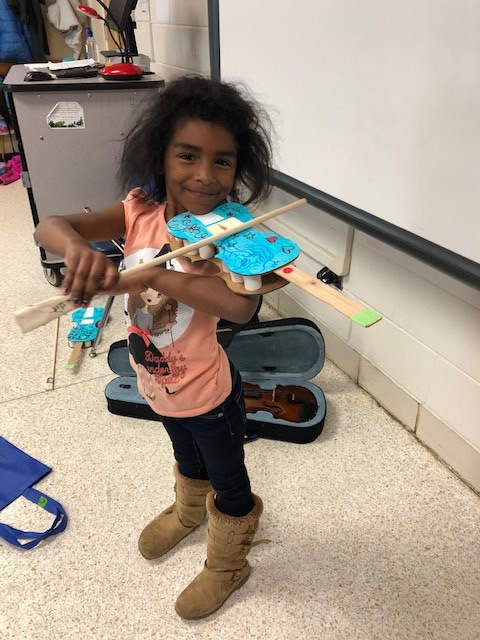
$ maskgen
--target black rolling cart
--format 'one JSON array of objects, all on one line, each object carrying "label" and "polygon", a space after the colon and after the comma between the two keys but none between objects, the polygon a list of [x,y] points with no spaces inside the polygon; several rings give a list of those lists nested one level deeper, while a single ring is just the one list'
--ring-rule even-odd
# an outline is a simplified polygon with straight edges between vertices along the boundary
[{"label": "black rolling cart", "polygon": [[[40,81],[24,81],[28,69],[23,65],[13,65],[4,80],[3,88],[10,106],[24,172],[22,176],[23,184],[27,188],[34,225],[48,215],[63,215],[82,211],[86,208],[97,210],[118,200],[122,194],[115,178],[117,163],[124,138],[143,100],[156,92],[165,82],[155,74],[147,75],[138,80],[110,82],[100,76],[84,78],[68,78]],[[63,263],[61,258],[40,249],[41,264],[48,282],[55,286],[61,285]],[[114,259],[122,257],[113,243],[96,246]]]}]

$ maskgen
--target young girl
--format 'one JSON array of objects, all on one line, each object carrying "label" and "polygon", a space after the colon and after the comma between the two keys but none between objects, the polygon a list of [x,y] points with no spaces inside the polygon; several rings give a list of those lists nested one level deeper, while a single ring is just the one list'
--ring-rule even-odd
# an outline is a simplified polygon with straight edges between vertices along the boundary
[{"label": "young girl", "polygon": [[[75,305],[87,306],[95,293],[126,294],[125,310],[132,364],[136,372],[140,392],[159,415],[172,442],[175,460],[174,471],[176,501],[142,530],[138,549],[147,560],[162,556],[203,522],[208,511],[207,558],[203,570],[179,596],[175,611],[186,620],[203,617],[218,609],[233,591],[246,581],[251,571],[247,559],[263,508],[261,499],[251,492],[250,482],[244,462],[245,409],[240,376],[217,341],[216,330],[219,318],[238,323],[247,323],[257,308],[259,296],[241,296],[230,291],[222,279],[212,274],[212,264],[183,258],[118,280],[117,268],[101,253],[90,249],[89,242],[125,236],[125,269],[169,251],[170,238],[165,225],[173,216],[188,211],[196,215],[207,214],[228,198],[247,204],[260,201],[268,195],[271,154],[266,113],[234,86],[198,77],[186,77],[168,84],[141,115],[126,141],[119,174],[123,186],[150,185],[149,194],[136,187],[122,201],[94,214],[55,215],[41,221],[34,232],[38,243],[50,252],[63,256],[67,270],[63,284]],[[156,310],[163,316],[155,322]]]}]

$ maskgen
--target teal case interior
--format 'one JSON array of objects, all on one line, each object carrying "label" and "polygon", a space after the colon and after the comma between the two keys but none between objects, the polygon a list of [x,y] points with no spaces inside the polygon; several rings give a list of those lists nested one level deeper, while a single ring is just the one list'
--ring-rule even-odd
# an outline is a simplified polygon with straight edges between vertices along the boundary
[{"label": "teal case interior", "polygon": [[[289,427],[294,435],[299,430],[306,430],[299,441],[310,441],[307,433],[310,429],[315,436],[320,433],[326,413],[326,403],[323,391],[309,380],[314,377],[321,371],[325,358],[325,347],[322,334],[313,322],[300,318],[290,318],[274,321],[254,323],[240,331],[230,330],[233,334],[225,342],[223,332],[228,333],[229,329],[220,329],[218,334],[220,343],[228,342],[225,348],[227,354],[241,374],[244,381],[259,386],[263,389],[274,389],[278,385],[300,385],[314,393],[318,408],[314,417],[302,423],[293,423],[273,417],[268,411],[258,411],[254,413],[247,413],[247,418],[253,425],[267,424],[269,432],[278,427]],[[119,376],[108,383],[105,392],[110,407],[121,405],[123,409],[112,412],[133,416],[137,416],[139,411],[146,414],[138,417],[156,418],[137,389],[135,374],[130,364],[127,342],[121,341],[110,346],[109,363],[111,370]]]}]

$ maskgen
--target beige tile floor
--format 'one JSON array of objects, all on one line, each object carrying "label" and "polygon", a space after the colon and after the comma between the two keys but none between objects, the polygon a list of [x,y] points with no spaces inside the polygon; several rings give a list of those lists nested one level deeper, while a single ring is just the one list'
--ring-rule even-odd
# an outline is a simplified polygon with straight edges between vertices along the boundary
[{"label": "beige tile floor", "polygon": [[[251,578],[217,613],[202,621],[186,622],[177,617],[173,607],[177,595],[203,566],[205,527],[201,527],[161,561],[148,562],[137,553],[136,539],[144,524],[172,501],[172,456],[168,440],[160,424],[112,415],[107,410],[103,389],[112,376],[105,359],[109,344],[123,336],[118,300],[96,360],[83,356],[77,372],[66,371],[68,321],[61,322],[55,391],[44,392],[45,381],[51,370],[54,338],[53,324],[22,336],[13,319],[13,311],[57,292],[44,279],[37,250],[32,241],[33,224],[26,193],[19,182],[0,188],[0,242],[3,270],[1,289],[3,310],[0,380],[0,434],[53,468],[39,486],[62,502],[70,515],[67,531],[29,552],[0,544],[0,637],[4,640],[74,640],[239,639],[406,640],[480,640],[480,499],[328,360],[315,382],[325,390],[329,411],[322,435],[307,446],[261,439],[246,446],[246,457],[254,489],[266,503],[258,536],[272,541],[251,551],[253,570]],[[2,512],[2,520],[26,527],[51,522],[44,512],[20,501]],[[272,317],[265,307],[263,318]]]}]

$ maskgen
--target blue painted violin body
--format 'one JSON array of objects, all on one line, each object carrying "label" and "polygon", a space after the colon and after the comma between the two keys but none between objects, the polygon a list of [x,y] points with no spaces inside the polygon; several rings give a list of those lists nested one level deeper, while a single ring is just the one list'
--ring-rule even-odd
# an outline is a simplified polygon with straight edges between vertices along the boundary
[{"label": "blue painted violin body", "polygon": [[84,346],[89,347],[95,338],[98,332],[98,323],[101,319],[105,308],[99,307],[89,307],[85,309],[79,308],[72,312],[71,317],[74,325],[70,330],[67,337],[69,343],[82,342]]},{"label": "blue painted violin body", "polygon": [[[252,228],[248,228],[225,238],[215,241],[216,252],[212,244],[199,250],[200,257],[206,259],[214,257],[222,263],[224,271],[228,271],[233,281],[237,283],[242,282],[247,290],[252,291],[261,288],[261,276],[272,272],[290,263],[298,257],[300,249],[294,241],[270,232],[263,232]],[[236,203],[225,203],[217,207],[210,213],[198,216],[188,212],[176,216],[167,223],[168,231],[176,238],[187,244],[202,240],[215,233],[221,223],[229,222],[234,230],[234,220],[239,224],[254,219],[245,207]]]},{"label": "blue painted violin body", "polygon": [[80,308],[73,311],[71,317],[74,325],[70,330],[67,337],[69,345],[73,350],[67,364],[67,369],[74,369],[78,360],[80,354],[83,347],[88,347],[92,346],[99,330],[98,324],[102,318],[104,311],[104,307],[90,307],[86,308]]}]

